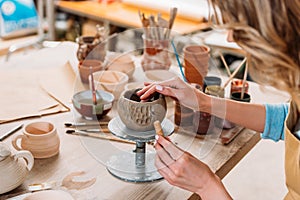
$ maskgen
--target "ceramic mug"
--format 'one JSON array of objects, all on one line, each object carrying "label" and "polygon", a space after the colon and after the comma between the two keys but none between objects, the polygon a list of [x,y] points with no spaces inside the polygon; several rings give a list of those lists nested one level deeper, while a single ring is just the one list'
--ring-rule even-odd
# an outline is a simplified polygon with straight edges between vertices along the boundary
[{"label": "ceramic mug", "polygon": [[59,153],[60,140],[55,127],[52,123],[48,122],[34,122],[26,125],[23,129],[23,134],[17,136],[12,140],[12,144],[16,150],[27,150],[31,152],[35,159],[36,158],[48,158],[54,156]]}]

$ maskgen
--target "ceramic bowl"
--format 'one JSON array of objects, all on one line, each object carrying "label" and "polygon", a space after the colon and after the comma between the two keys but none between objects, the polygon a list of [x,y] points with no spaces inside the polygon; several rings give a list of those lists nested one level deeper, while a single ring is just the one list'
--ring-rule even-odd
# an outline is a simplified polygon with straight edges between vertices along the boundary
[{"label": "ceramic bowl", "polygon": [[110,93],[102,90],[97,90],[97,105],[94,105],[92,99],[92,91],[90,90],[86,90],[77,93],[73,96],[72,101],[74,107],[84,118],[89,120],[102,118],[104,116],[111,110],[114,99],[114,95]]},{"label": "ceramic bowl", "polygon": [[114,54],[110,54],[106,56],[106,66],[107,70],[116,71],[122,72],[128,75],[129,78],[132,78],[133,74],[135,70],[135,66],[134,62],[129,54],[125,54],[115,53]]},{"label": "ceramic bowl", "polygon": [[118,101],[118,113],[121,120],[125,125],[126,127],[135,131],[148,131],[154,129],[153,123],[157,120],[162,122],[166,114],[167,109],[166,105],[166,101],[164,96],[158,93],[155,93],[152,98],[145,102],[141,102],[139,96],[136,95],[136,92],[141,89],[134,89],[132,90],[128,90],[123,92],[120,97]]},{"label": "ceramic bowl", "polygon": [[[123,91],[125,86],[128,82],[128,77],[125,73],[116,71],[105,70],[107,71],[100,71],[93,73],[94,81],[95,88],[98,90],[103,90],[111,93],[114,95],[115,99],[118,99],[120,95]],[[88,78],[91,79],[91,77]]]}]

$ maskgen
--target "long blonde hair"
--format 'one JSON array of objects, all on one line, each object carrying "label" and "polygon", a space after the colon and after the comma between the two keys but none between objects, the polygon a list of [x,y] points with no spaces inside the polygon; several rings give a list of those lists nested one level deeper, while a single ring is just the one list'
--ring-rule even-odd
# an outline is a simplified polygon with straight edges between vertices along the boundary
[{"label": "long blonde hair", "polygon": [[233,40],[239,45],[249,54],[248,59],[250,73],[253,79],[259,83],[273,86],[279,89],[284,90],[290,93],[293,99],[299,102],[300,86],[300,1],[290,0],[208,0],[214,11],[215,19],[222,19],[216,23],[224,28],[233,30]]}]

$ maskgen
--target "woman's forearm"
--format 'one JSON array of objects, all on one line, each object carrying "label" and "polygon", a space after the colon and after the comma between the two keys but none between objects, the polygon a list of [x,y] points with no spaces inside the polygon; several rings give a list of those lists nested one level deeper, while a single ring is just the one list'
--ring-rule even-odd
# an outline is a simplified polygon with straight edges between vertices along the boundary
[{"label": "woman's forearm", "polygon": [[265,124],[266,114],[265,106],[261,104],[257,104],[240,102],[227,99],[218,98],[206,95],[202,93],[198,93],[198,99],[201,111],[207,112],[242,126],[259,132],[263,132]]}]

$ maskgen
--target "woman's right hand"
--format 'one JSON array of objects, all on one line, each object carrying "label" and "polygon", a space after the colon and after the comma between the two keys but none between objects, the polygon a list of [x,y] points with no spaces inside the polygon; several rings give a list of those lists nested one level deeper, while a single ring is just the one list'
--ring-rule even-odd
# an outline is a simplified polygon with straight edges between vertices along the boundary
[{"label": "woman's right hand", "polygon": [[166,96],[169,96],[177,100],[182,104],[193,109],[199,109],[197,94],[201,91],[190,85],[186,83],[178,77],[174,78],[160,82],[146,83],[144,88],[137,92],[137,95],[139,95],[141,100],[145,100],[149,99],[152,95],[153,93],[157,92],[162,94]]}]

